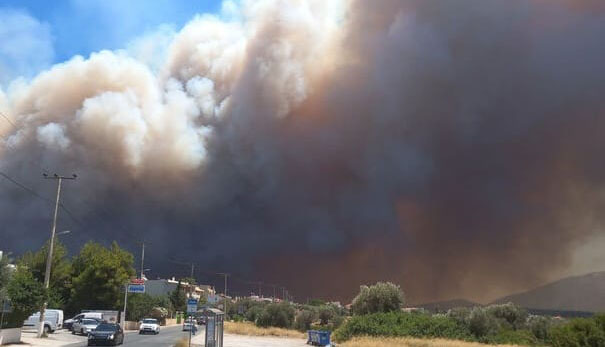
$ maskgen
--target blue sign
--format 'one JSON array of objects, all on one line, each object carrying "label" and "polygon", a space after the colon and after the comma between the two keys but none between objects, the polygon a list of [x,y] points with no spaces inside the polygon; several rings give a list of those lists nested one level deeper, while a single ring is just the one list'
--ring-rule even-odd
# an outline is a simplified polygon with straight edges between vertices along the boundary
[{"label": "blue sign", "polygon": [[191,298],[187,300],[187,313],[193,313],[197,312],[197,303],[198,303],[197,299]]},{"label": "blue sign", "polygon": [[128,292],[131,293],[145,293],[145,285],[133,284],[129,284],[128,287]]}]

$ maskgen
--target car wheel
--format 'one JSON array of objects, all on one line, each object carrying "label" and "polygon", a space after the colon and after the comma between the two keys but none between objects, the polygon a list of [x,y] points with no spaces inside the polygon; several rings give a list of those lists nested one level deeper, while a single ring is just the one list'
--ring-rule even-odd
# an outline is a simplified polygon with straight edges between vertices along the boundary
[{"label": "car wheel", "polygon": [[71,331],[72,335],[75,335],[75,331],[73,330]]},{"label": "car wheel", "polygon": [[80,333],[81,335],[85,335],[84,329],[81,329]]},{"label": "car wheel", "polygon": [[45,325],[43,329],[43,333],[46,335],[48,335],[50,331],[50,330],[49,326]]}]

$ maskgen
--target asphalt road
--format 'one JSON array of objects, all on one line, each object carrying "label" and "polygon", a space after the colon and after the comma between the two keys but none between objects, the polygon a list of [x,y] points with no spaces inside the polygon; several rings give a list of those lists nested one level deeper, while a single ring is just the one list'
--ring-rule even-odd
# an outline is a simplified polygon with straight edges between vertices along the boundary
[{"label": "asphalt road", "polygon": [[[153,335],[149,334],[145,335],[140,335],[135,332],[130,332],[126,333],[123,346],[130,347],[145,347],[149,346],[158,347],[167,347],[172,346],[180,339],[184,337],[188,337],[188,331],[183,332],[181,325],[175,325],[177,326],[162,327],[159,335]],[[87,342],[71,344],[68,347],[75,347],[86,346]]]}]

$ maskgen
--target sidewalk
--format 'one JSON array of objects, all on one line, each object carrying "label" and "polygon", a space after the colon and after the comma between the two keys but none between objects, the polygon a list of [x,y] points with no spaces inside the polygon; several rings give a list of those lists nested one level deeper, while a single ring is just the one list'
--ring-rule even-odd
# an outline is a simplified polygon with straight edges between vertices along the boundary
[{"label": "sidewalk", "polygon": [[21,343],[19,344],[12,344],[6,346],[21,346],[25,345],[46,347],[47,346],[57,347],[62,346],[68,346],[74,344],[80,344],[87,341],[87,336],[72,335],[71,332],[64,330],[59,330],[45,338],[37,338],[35,332],[22,332]]}]

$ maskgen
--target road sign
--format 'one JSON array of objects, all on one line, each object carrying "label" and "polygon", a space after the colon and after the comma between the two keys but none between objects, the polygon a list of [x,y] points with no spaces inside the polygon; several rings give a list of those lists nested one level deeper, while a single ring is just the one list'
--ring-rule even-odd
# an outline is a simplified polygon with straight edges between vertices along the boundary
[{"label": "road sign", "polygon": [[198,303],[197,299],[191,298],[187,300],[187,313],[193,313],[197,312],[197,305]]},{"label": "road sign", "polygon": [[145,281],[143,280],[145,279],[140,279],[134,278],[136,279],[131,279],[131,284],[143,285]]},{"label": "road sign", "polygon": [[145,285],[135,284],[129,284],[128,287],[128,292],[131,293],[145,293]]}]

